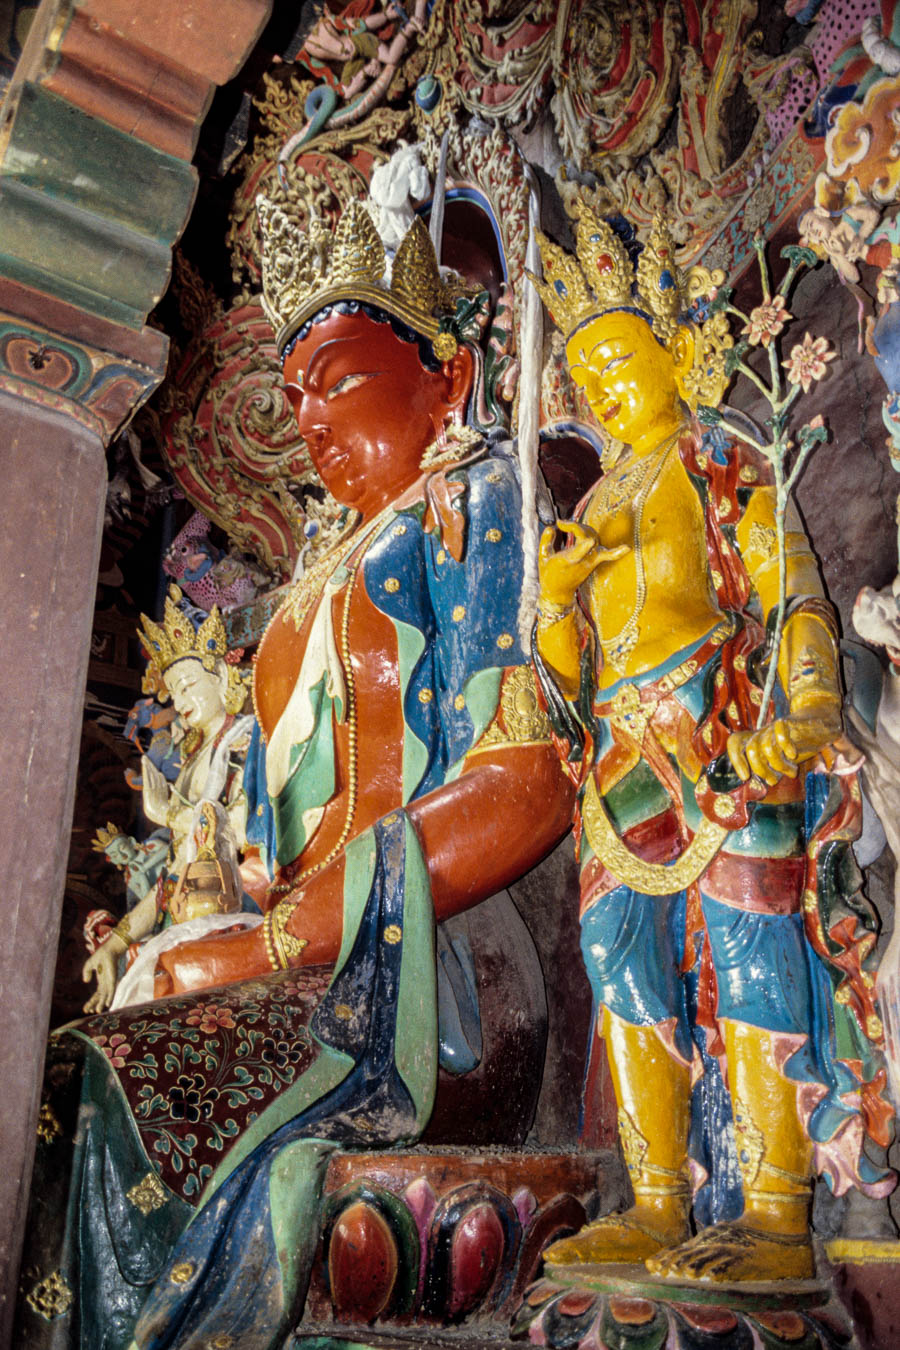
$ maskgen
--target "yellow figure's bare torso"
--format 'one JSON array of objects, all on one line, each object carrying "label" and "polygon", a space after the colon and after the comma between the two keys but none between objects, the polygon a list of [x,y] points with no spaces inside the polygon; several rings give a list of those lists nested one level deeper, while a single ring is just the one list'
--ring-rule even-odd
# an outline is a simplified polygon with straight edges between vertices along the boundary
[{"label": "yellow figure's bare torso", "polygon": [[[597,569],[580,589],[594,622],[604,659],[597,662],[597,685],[604,689],[624,675],[636,675],[650,669],[707,633],[721,616],[707,566],[705,527],[702,505],[679,456],[674,440],[669,447],[646,456],[646,461],[627,460],[599,483],[584,514],[584,523],[596,533],[604,549],[628,548],[621,556]],[[609,645],[622,633],[626,645],[631,627],[635,641],[622,662],[609,654]],[[637,483],[648,490],[643,506],[632,496],[619,500],[635,474]],[[634,527],[640,510],[639,531]]]}]

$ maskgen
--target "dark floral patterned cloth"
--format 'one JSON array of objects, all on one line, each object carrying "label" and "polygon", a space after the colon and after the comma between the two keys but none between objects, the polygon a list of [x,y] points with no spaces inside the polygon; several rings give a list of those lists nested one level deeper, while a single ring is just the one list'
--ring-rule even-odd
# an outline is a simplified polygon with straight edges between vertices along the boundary
[{"label": "dark floral patterned cloth", "polygon": [[193,1205],[227,1149],[276,1097],[313,1063],[320,1052],[307,1027],[310,1017],[329,985],[331,967],[309,967],[184,997],[177,997],[91,1017],[74,1027],[103,1051],[116,1073],[147,1153],[166,1186]]},{"label": "dark floral patterned cloth", "polygon": [[438,1052],[433,910],[427,869],[414,827],[399,809],[350,842],[345,853],[344,940],[336,968],[289,971],[84,1019],[51,1037],[15,1344],[38,1350],[204,1350],[214,1345],[267,1350],[281,1347],[301,1306],[319,1234],[325,1173],[335,1147],[386,1146],[416,1138],[429,1118],[434,1098]]}]

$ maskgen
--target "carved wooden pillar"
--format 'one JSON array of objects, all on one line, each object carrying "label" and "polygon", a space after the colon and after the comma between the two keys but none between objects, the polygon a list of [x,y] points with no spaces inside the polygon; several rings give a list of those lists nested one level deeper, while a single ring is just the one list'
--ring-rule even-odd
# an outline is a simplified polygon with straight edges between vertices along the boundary
[{"label": "carved wooden pillar", "polygon": [[42,0],[0,112],[0,427],[0,683],[4,749],[0,779],[0,873],[3,937],[0,947],[0,991],[4,1020],[0,1066],[3,1167],[0,1171],[0,1350],[9,1345],[25,1204],[30,1175],[71,816],[105,491],[105,446],[163,379],[169,340],[144,322],[168,284],[172,247],[189,217],[198,178],[190,160],[214,89],[238,72],[268,17],[272,0]]},{"label": "carved wooden pillar", "polygon": [[[0,503],[0,665],[2,671],[3,773],[0,777],[0,866],[3,936],[0,946],[0,987],[4,1032],[0,1040],[0,1125],[4,1162],[0,1176],[0,1250],[12,1276],[16,1272],[31,1170],[36,1119],[71,823],[93,605],[102,526],[106,469],[104,448],[98,436],[68,416],[0,394],[0,479],[4,486]],[[12,1298],[8,1298],[0,1314],[6,1341]]]}]

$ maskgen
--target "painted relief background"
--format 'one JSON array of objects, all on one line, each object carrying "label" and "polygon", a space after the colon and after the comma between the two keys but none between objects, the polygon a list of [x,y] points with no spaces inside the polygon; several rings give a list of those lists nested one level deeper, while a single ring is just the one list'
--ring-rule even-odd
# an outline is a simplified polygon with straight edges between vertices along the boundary
[{"label": "painted relief background", "polygon": [[[149,753],[172,781],[180,754],[171,709],[155,699],[136,634],[140,613],[158,616],[172,580],[202,615],[220,606],[234,661],[250,671],[254,652],[291,579],[311,567],[340,524],[340,510],[318,481],[283,388],[278,355],[260,300],[259,193],[333,229],[347,204],[372,196],[382,208],[430,216],[437,180],[445,180],[442,262],[488,285],[480,427],[498,437],[519,435],[530,414],[540,427],[538,464],[558,514],[567,516],[597,477],[605,436],[564,364],[562,341],[547,320],[527,319],[530,224],[570,249],[574,235],[567,209],[580,194],[601,214],[622,213],[644,234],[661,213],[672,231],[679,265],[722,269],[740,310],[760,304],[755,241],[762,239],[776,285],[787,267],[782,249],[803,245],[814,254],[792,294],[790,344],[823,334],[836,354],[808,400],[829,430],[798,481],[795,499],[840,621],[844,681],[871,712],[878,680],[900,656],[896,617],[868,624],[856,604],[862,586],[889,594],[897,569],[897,496],[900,479],[900,192],[900,7],[887,0],[533,0],[413,0],[406,8],[373,0],[280,5],[238,78],[216,95],[197,150],[200,184],[194,215],[175,253],[172,280],[151,321],[171,339],[167,378],[110,448],[106,528],[98,582],[76,804],[54,997],[54,1026],[81,1015],[86,928],[112,924],[125,911],[129,871],[110,864],[96,832],[120,831],[146,846],[154,828],[141,812],[140,753]],[[509,892],[537,947],[546,995],[548,1048],[519,1141],[536,1150],[615,1145],[615,1106],[608,1080],[593,1115],[581,1117],[582,1078],[591,1029],[591,996],[579,955],[577,868],[569,839]],[[876,820],[867,816],[866,890],[883,920],[882,949],[892,929],[893,857]],[[886,1207],[821,1198],[819,1220],[829,1235],[885,1225]],[[20,4],[0,33],[0,82],[17,56],[29,8]],[[745,377],[725,399],[762,423],[770,411]],[[483,922],[480,935],[498,972],[504,946]],[[452,1303],[450,1285],[429,1296],[435,1317]],[[321,1282],[312,1294],[313,1310],[326,1317],[329,1293]],[[757,345],[745,359],[762,371],[767,351]],[[480,921],[476,910],[467,921],[473,943]],[[404,167],[392,156],[414,146]]]}]

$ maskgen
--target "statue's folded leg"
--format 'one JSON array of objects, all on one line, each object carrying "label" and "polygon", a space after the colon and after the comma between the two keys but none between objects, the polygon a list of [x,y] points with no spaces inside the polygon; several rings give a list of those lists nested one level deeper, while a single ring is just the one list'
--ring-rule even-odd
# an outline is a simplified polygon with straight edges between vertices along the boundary
[{"label": "statue's folded leg", "polygon": [[378,1147],[417,1137],[433,1104],[437,1054],[433,913],[427,870],[411,822],[398,810],[346,848],[343,947],[334,973],[311,966],[87,1019],[60,1038],[83,1046],[86,1085],[66,1117],[78,1164],[63,1181],[65,1224],[46,1260],[70,1292],[47,1337],[38,1297],[23,1302],[21,1344],[74,1350],[96,1344],[101,1333],[106,1350],[151,1346],[156,1350],[186,1350],[228,1339],[243,1350],[270,1350],[281,1343],[299,1312],[319,1231],[322,1186],[330,1155],[338,1146]]}]

